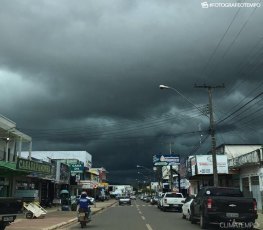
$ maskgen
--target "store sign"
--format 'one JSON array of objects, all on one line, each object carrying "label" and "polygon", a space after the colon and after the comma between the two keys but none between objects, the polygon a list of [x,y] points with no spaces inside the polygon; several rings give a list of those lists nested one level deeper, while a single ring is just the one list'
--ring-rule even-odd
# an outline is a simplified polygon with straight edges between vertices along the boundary
[{"label": "store sign", "polygon": [[[197,174],[213,174],[213,166],[212,155],[196,155]],[[217,164],[217,173],[226,174],[228,174],[228,165],[227,156],[225,155],[218,155],[216,156]]]},{"label": "store sign", "polygon": [[95,183],[89,180],[80,180],[79,182],[79,186],[80,185],[82,189],[92,189],[97,188],[98,185]]},{"label": "store sign", "polygon": [[158,154],[153,156],[153,162],[154,166],[163,165],[161,166],[174,165],[179,165],[180,163],[180,156],[177,154]]},{"label": "store sign", "polygon": [[196,160],[194,156],[192,159],[191,157],[191,170],[192,176],[196,175]]},{"label": "store sign", "polygon": [[70,167],[71,173],[83,173],[84,167],[84,165],[82,164],[70,164]]},{"label": "store sign", "polygon": [[25,159],[19,158],[17,160],[16,169],[23,170],[31,172],[33,172],[47,174],[51,174],[52,170],[51,164],[40,162],[33,161]]}]

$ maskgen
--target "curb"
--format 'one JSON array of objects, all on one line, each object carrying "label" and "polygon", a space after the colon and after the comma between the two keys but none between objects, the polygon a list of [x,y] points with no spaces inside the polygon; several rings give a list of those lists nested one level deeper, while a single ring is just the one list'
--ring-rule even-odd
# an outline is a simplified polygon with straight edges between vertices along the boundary
[{"label": "curb", "polygon": [[[48,228],[44,228],[41,230],[51,230],[59,228],[65,225],[67,225],[71,223],[77,222],[77,217],[74,218],[69,220],[65,222],[60,223],[49,227]],[[117,202],[118,201],[114,202],[111,204],[105,207],[100,208],[97,210],[92,212],[92,215],[94,215],[102,210],[103,210],[112,206],[117,203]]]}]

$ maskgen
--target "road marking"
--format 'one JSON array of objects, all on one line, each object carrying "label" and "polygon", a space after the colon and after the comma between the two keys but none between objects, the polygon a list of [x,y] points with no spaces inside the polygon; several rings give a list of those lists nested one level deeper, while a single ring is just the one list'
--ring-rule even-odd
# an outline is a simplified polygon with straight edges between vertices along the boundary
[{"label": "road marking", "polygon": [[142,214],[141,210],[140,212],[139,210],[139,214]]},{"label": "road marking", "polygon": [[145,220],[145,217],[143,216],[140,217],[144,220]]},{"label": "road marking", "polygon": [[153,230],[149,224],[146,224],[147,229],[149,230]]}]

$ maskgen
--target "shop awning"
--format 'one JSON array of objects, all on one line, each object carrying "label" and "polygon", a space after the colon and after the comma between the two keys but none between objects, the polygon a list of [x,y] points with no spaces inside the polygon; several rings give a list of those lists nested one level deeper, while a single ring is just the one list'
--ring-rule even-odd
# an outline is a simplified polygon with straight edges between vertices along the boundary
[{"label": "shop awning", "polygon": [[0,161],[0,169],[1,175],[5,173],[12,174],[18,173],[21,174],[25,175],[29,173],[24,171],[18,170],[16,168],[16,164],[17,163],[13,162]]},{"label": "shop awning", "polygon": [[15,172],[16,168],[16,163],[14,162],[10,162],[0,161],[0,168],[6,169],[9,170],[14,170]]}]

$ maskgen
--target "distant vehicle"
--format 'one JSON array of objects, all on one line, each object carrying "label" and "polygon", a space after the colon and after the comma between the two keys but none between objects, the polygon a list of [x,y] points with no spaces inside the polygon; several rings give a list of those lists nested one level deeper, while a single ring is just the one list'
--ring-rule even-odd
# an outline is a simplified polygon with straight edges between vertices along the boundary
[{"label": "distant vehicle", "polygon": [[153,205],[157,204],[158,200],[158,196],[152,196],[150,200],[150,203]]},{"label": "distant vehicle", "polygon": [[164,195],[164,193],[163,193],[158,196],[157,205],[158,208],[161,209],[161,201]]},{"label": "distant vehicle", "polygon": [[132,200],[136,200],[136,196],[135,195],[131,195],[130,198]]},{"label": "distant vehicle", "polygon": [[161,210],[165,211],[168,210],[174,210],[181,211],[182,209],[183,203],[181,202],[185,200],[182,193],[170,192],[166,192],[163,197],[160,201],[160,204]]},{"label": "distant vehicle", "polygon": [[143,197],[143,201],[148,202],[146,203],[150,202],[151,196],[147,195]]},{"label": "distant vehicle", "polygon": [[[213,187],[211,186],[202,188],[192,202],[190,207],[191,211],[190,216],[190,220],[192,224],[198,221],[200,222],[200,227],[203,229],[207,228],[210,223],[217,223],[221,225],[223,223],[229,223],[233,222],[238,223],[244,228],[249,229],[253,229],[255,221],[258,217],[257,210],[257,204],[255,198],[248,198],[244,197],[242,192],[238,188],[222,187]],[[225,224],[222,228],[226,228]]]},{"label": "distant vehicle", "polygon": [[184,202],[182,208],[182,218],[185,219],[189,220],[190,216],[190,206],[192,202],[195,197],[195,195],[190,195],[192,196],[187,197]]},{"label": "distant vehicle", "polygon": [[131,200],[129,196],[121,196],[119,199],[119,205],[121,205],[126,204],[131,205]]}]

